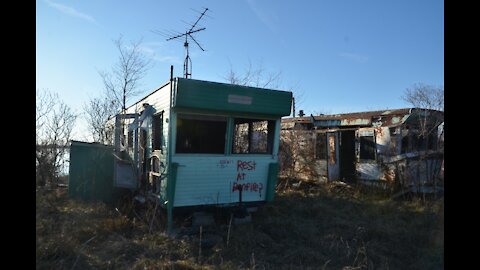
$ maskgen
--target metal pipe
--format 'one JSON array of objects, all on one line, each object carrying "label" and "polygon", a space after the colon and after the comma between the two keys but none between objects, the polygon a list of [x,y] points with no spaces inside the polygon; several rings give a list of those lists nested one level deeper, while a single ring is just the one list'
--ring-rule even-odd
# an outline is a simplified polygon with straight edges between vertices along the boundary
[{"label": "metal pipe", "polygon": [[170,72],[170,98],[169,102],[168,125],[168,133],[167,160],[168,164],[167,165],[168,169],[167,174],[167,214],[167,233],[170,234],[173,228],[173,200],[171,201],[168,199],[172,197],[169,193],[174,192],[172,188],[172,167],[171,163],[172,155],[171,150],[172,152],[172,129],[171,120],[172,110],[173,88],[173,65],[171,65]]},{"label": "metal pipe", "polygon": [[240,184],[236,184],[238,185],[239,195],[239,207],[241,210],[242,206],[242,194],[243,186]]}]

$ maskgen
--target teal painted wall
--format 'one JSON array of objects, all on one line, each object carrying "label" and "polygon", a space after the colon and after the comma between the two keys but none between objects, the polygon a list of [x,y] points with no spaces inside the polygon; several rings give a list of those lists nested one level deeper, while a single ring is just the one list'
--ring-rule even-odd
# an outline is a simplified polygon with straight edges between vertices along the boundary
[{"label": "teal painted wall", "polygon": [[259,88],[220,83],[195,80],[189,79],[177,78],[177,88],[175,100],[175,108],[201,109],[228,112],[242,112],[246,113],[272,115],[281,117],[282,116],[290,115],[291,107],[292,93],[285,91],[271,90]]},{"label": "teal painted wall", "polygon": [[93,143],[88,143],[73,141],[70,147],[70,161],[69,176],[68,191],[69,197],[90,201],[102,201],[106,203],[112,202],[114,192],[113,181],[113,146],[109,146]]},{"label": "teal painted wall", "polygon": [[[170,83],[164,85],[127,109],[128,113],[141,113],[143,103],[148,103],[154,107],[157,112],[164,110],[163,136],[164,150],[161,159],[167,167],[169,162],[178,164],[175,183],[173,207],[212,204],[228,204],[238,202],[239,198],[236,184],[243,184],[242,202],[265,201],[268,177],[269,164],[277,162],[280,127],[280,116],[290,115],[292,93],[288,92],[202,81],[176,78],[173,84],[174,109],[169,111]],[[227,117],[243,117],[276,120],[277,125],[275,131],[272,154],[252,154],[230,155],[232,129],[233,125],[232,118],[228,118],[226,149],[225,155],[195,154],[175,154],[176,118],[177,112],[188,113],[223,115]],[[161,189],[162,201],[167,200],[168,183],[171,183],[171,176],[167,170],[167,177],[162,183]]]},{"label": "teal painted wall", "polygon": [[[280,119],[277,119],[273,144],[272,154],[231,154],[232,137],[233,131],[233,118],[234,114],[220,114],[216,116],[227,116],[229,124],[226,133],[226,154],[176,154],[173,148],[172,162],[179,163],[178,168],[176,182],[174,207],[184,206],[238,203],[239,199],[239,193],[238,188],[234,187],[237,183],[243,185],[242,198],[242,202],[252,202],[265,201],[268,181],[268,176],[269,164],[278,162],[279,132],[280,134]],[[171,118],[172,124],[172,146],[175,148],[177,109],[173,109]],[[188,113],[188,110],[182,110],[182,113]]]}]

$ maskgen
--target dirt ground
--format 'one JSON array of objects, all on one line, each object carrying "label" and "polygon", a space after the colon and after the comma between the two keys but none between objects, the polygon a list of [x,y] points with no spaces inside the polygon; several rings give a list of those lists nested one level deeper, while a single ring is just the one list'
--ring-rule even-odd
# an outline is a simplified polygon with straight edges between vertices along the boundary
[{"label": "dirt ground", "polygon": [[191,226],[191,214],[185,213],[176,216],[177,235],[171,238],[164,233],[165,223],[164,211],[157,211],[154,220],[152,207],[141,209],[126,205],[108,206],[102,203],[90,203],[68,199],[67,189],[37,190],[36,199],[36,269],[345,269],[444,269],[443,198],[425,200],[414,197],[392,200],[387,193],[353,186],[299,182],[289,184],[279,188],[274,201],[263,206],[253,213],[251,222],[238,225],[230,225],[228,211],[214,209],[215,225],[202,227],[202,235],[198,227]]}]

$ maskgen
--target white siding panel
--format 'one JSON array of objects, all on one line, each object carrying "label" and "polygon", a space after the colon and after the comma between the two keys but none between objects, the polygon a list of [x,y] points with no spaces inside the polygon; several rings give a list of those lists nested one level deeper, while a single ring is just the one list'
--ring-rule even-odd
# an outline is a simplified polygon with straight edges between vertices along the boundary
[{"label": "white siding panel", "polygon": [[390,144],[390,139],[391,141],[389,129],[388,127],[379,127],[381,128],[377,128],[375,133],[376,135],[376,140],[377,154],[387,154]]},{"label": "white siding panel", "polygon": [[[154,92],[148,96],[142,99],[132,106],[127,109],[127,113],[140,113],[143,109],[143,104],[146,103],[150,104],[156,111],[156,113],[164,111],[162,145],[163,149],[163,154],[160,158],[162,162],[164,162],[165,166],[168,166],[167,158],[168,148],[167,150],[168,142],[168,124],[167,119],[170,119],[170,112],[169,108],[170,102],[170,85],[166,84],[161,88]],[[163,198],[166,199],[166,186],[167,180],[166,178],[161,181],[161,193]]]},{"label": "white siding panel", "polygon": [[243,184],[242,202],[264,201],[266,192],[268,172],[268,167],[271,162],[277,162],[270,156],[247,155],[243,156],[236,155],[232,156],[194,155],[174,155],[172,162],[179,163],[176,186],[174,207],[185,206],[215,204],[225,204],[239,202],[239,191],[233,187],[236,184]]},{"label": "white siding panel", "polygon": [[363,180],[384,180],[384,175],[379,164],[374,161],[365,161],[363,162],[358,162],[356,165],[356,169],[359,174],[359,178]]},{"label": "white siding panel", "polygon": [[165,141],[163,143],[165,147],[165,151],[168,141],[168,124],[165,120],[170,118],[169,112],[170,92],[170,85],[168,84],[162,88],[153,93],[127,109],[127,113],[137,113],[142,112],[143,108],[142,104],[147,103],[153,106],[157,113],[158,112],[164,111],[164,117],[163,130],[164,136]]}]

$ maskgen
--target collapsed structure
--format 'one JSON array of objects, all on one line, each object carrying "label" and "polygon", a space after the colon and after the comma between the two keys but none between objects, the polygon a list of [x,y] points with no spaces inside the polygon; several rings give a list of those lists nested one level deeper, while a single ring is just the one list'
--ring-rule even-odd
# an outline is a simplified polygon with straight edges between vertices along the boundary
[{"label": "collapsed structure", "polygon": [[172,77],[169,82],[147,95],[117,115],[108,123],[114,130],[114,145],[106,145],[73,141],[71,145],[70,157],[69,196],[92,200],[112,201],[123,190],[133,191],[140,200],[152,200],[167,210],[168,231],[172,230],[173,208],[180,207],[213,205],[220,206],[231,206],[240,203],[254,205],[273,200],[278,175],[320,181],[342,181],[397,186],[409,191],[424,192],[435,191],[443,188],[443,112],[416,108],[303,117],[281,118],[290,114],[292,101],[292,92]]},{"label": "collapsed structure", "polygon": [[[109,189],[121,188],[133,190],[142,198],[155,200],[160,206],[167,208],[168,220],[168,231],[172,226],[172,214],[174,207],[210,205],[254,204],[273,200],[278,172],[278,157],[281,117],[290,114],[292,96],[291,92],[180,78],[172,78],[169,82],[138,101],[116,116],[110,124],[115,126],[114,147],[76,142],[72,142],[70,180],[70,194],[84,194],[88,185],[91,193],[93,184],[85,184],[86,179],[97,177],[99,182],[106,183],[104,197],[113,196]],[[96,157],[97,161],[85,162]]]},{"label": "collapsed structure", "polygon": [[341,114],[286,118],[282,119],[282,129],[281,162],[283,174],[294,173],[301,177],[314,178],[325,181],[342,180],[348,182],[356,181],[369,184],[397,185],[404,189],[425,192],[442,186],[441,177],[441,169],[443,165],[443,131],[444,121],[443,112],[439,111],[414,108]]}]

